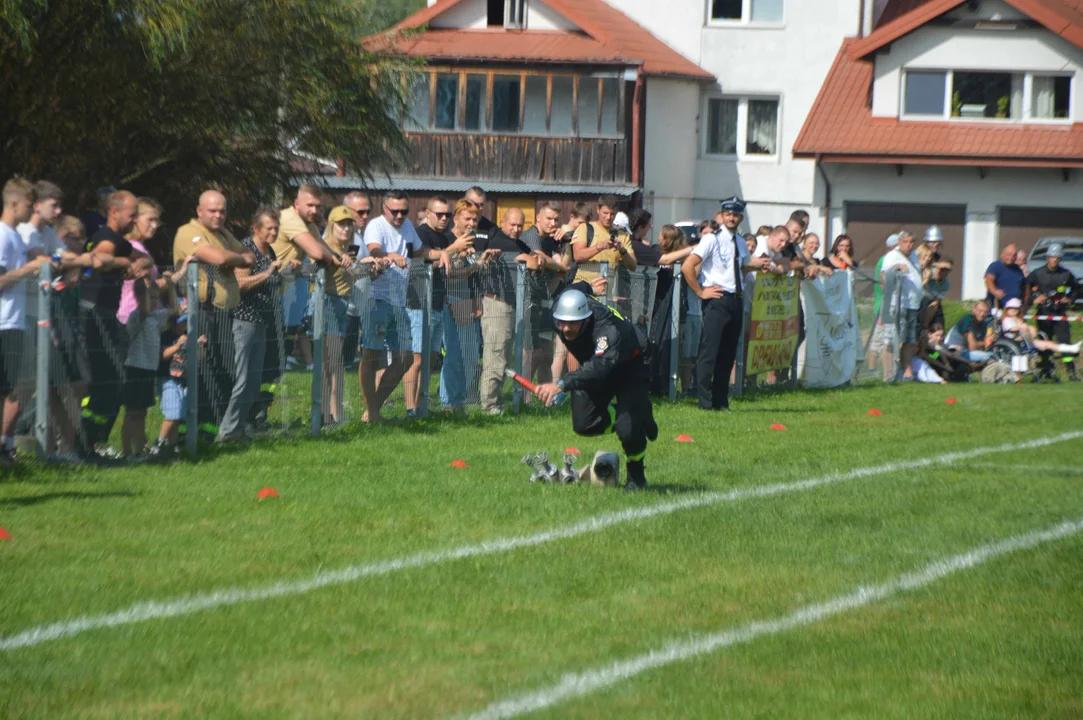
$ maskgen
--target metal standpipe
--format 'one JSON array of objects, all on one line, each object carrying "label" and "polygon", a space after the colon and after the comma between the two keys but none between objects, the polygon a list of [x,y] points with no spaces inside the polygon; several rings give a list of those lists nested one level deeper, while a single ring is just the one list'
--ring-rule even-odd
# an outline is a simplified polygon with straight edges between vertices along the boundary
[{"label": "metal standpipe", "polygon": [[[526,265],[521,263],[517,265],[516,286],[515,328],[514,341],[514,356],[512,365],[516,373],[521,374],[523,369],[524,336],[527,328],[526,317],[528,310],[526,306]],[[522,387],[517,383],[513,383],[512,407],[513,413],[519,413],[522,398]]]},{"label": "metal standpipe", "polygon": [[43,460],[48,456],[51,444],[49,408],[50,386],[49,380],[52,343],[51,338],[51,321],[50,312],[52,285],[52,263],[43,263],[39,270],[38,316],[36,332],[37,356],[36,381],[36,395],[34,431],[37,456]]},{"label": "metal standpipe", "polygon": [[433,279],[434,269],[431,264],[427,264],[423,276],[424,286],[421,293],[422,303],[422,326],[423,330],[421,350],[422,356],[419,378],[419,393],[417,411],[419,416],[423,418],[428,416],[430,403],[432,336],[432,313]]},{"label": "metal standpipe", "polygon": [[322,428],[323,412],[323,381],[324,331],[326,268],[320,267],[316,274],[316,285],[314,290],[313,315],[313,335],[312,339],[313,355],[313,364],[311,398],[310,433],[313,437],[319,437]]},{"label": "metal standpipe", "polygon": [[185,448],[193,456],[197,453],[199,429],[199,359],[201,348],[199,341],[200,330],[199,268],[197,262],[193,260],[188,266],[186,295],[188,302],[187,340],[185,346],[187,374],[187,398],[188,402],[186,427]]},{"label": "metal standpipe", "polygon": [[677,397],[677,389],[680,366],[680,345],[679,340],[681,300],[683,296],[681,287],[683,278],[682,274],[681,263],[677,262],[673,266],[672,300],[670,310],[670,317],[671,325],[669,335],[670,340],[669,381],[668,396],[671,401],[675,401]]}]

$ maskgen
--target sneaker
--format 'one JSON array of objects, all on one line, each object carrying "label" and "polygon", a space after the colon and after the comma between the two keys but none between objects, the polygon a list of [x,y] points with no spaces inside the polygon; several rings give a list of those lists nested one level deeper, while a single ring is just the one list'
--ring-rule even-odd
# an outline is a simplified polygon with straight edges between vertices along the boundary
[{"label": "sneaker", "polygon": [[298,360],[292,356],[286,356],[285,363],[286,369],[291,369],[298,364]]},{"label": "sneaker", "polygon": [[0,466],[11,466],[17,463],[17,456],[15,451],[11,449],[0,449]]},{"label": "sneaker", "polygon": [[140,452],[127,456],[125,459],[125,463],[133,465],[139,465],[147,463],[151,458],[147,452]]},{"label": "sneaker", "polygon": [[218,436],[217,441],[220,444],[245,444],[249,443],[253,440],[241,430],[227,435]]},{"label": "sneaker", "polygon": [[406,417],[412,419],[416,419],[418,416],[418,411],[415,409],[409,409],[406,413]]},{"label": "sneaker", "polygon": [[494,407],[487,410],[487,413],[491,416],[504,416],[504,409],[501,407]]},{"label": "sneaker", "polygon": [[123,454],[113,446],[107,446],[103,448],[100,447],[96,449],[97,454],[101,456],[102,458],[115,461],[123,459]]},{"label": "sneaker", "polygon": [[155,462],[162,462],[171,458],[176,453],[176,447],[167,443],[163,440],[159,439],[148,449],[147,454],[150,461]]},{"label": "sneaker", "polygon": [[314,368],[314,364],[309,364],[305,366],[305,370],[311,372]]}]

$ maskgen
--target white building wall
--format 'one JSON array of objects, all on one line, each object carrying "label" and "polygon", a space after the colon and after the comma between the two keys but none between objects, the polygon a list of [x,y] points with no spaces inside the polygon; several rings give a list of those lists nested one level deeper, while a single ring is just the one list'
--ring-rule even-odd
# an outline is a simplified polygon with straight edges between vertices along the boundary
[{"label": "white building wall", "polygon": [[[430,25],[435,28],[463,28],[482,29],[488,26],[488,12],[486,0],[465,0],[446,12],[442,13],[432,20]],[[428,4],[433,5],[435,0],[430,0]]]},{"label": "white building wall", "polygon": [[654,215],[654,227],[659,228],[664,224],[704,217],[695,204],[696,128],[700,86],[695,82],[648,78],[645,84],[645,138],[651,139],[644,145],[644,165],[643,170],[644,204]]},{"label": "white building wall", "polygon": [[967,209],[963,266],[955,281],[962,281],[963,298],[976,299],[985,295],[983,276],[987,267],[998,255],[998,212],[1000,207],[1062,208],[1079,206],[1083,191],[1083,173],[1073,170],[1067,183],[1059,169],[1026,169],[988,168],[984,180],[974,168],[907,166],[900,177],[894,165],[830,164],[826,170],[832,184],[833,233],[842,232],[845,202],[884,202],[964,205]]},{"label": "white building wall", "polygon": [[551,8],[537,0],[528,0],[527,9],[527,18],[526,29],[531,30],[550,30],[573,31],[579,28]]},{"label": "white building wall", "polygon": [[[670,219],[708,218],[718,210],[718,199],[738,194],[749,203],[747,223],[752,227],[783,222],[795,208],[804,208],[813,215],[812,228],[822,231],[822,214],[816,206],[824,200],[818,196],[814,161],[792,159],[792,147],[844,37],[856,35],[859,25],[860,0],[785,0],[784,17],[781,24],[761,25],[708,23],[709,0],[606,0],[719,79],[714,89],[704,85],[694,111],[681,106],[681,112],[695,112],[698,121],[684,140],[694,146],[692,190],[674,207],[687,208],[689,215]],[[721,159],[705,155],[706,97],[711,93],[781,98],[779,155],[775,158]],[[646,132],[645,142],[648,153],[656,142],[671,146],[672,138],[659,139],[654,132]],[[677,198],[671,190],[663,196]]]}]

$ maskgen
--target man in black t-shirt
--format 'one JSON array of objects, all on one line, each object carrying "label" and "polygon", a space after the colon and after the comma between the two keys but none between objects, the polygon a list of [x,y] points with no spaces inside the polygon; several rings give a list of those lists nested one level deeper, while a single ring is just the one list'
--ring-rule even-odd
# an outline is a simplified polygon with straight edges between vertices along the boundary
[{"label": "man in black t-shirt", "polygon": [[[403,378],[403,387],[412,394],[407,399],[407,411],[416,409],[420,393],[419,375],[422,361],[423,311],[425,299],[420,282],[410,281],[407,290],[406,306],[411,328],[412,348],[412,361]],[[422,254],[426,257],[430,250],[447,250],[452,246],[453,238],[447,230],[450,214],[447,199],[437,196],[428,202],[425,212],[425,223],[415,227],[423,246]],[[432,365],[438,361],[445,330],[444,315],[447,293],[447,282],[445,272],[437,267],[433,267],[433,280],[430,313],[431,342],[430,347]]]},{"label": "man in black t-shirt", "polygon": [[472,204],[478,209],[479,213],[477,228],[478,234],[489,234],[499,229],[497,225],[483,214],[486,201],[486,193],[480,186],[473,186],[467,190],[463,199]]},{"label": "man in black t-shirt", "polygon": [[529,313],[527,329],[529,333],[523,355],[523,376],[532,380],[536,371],[539,383],[547,383],[552,381],[553,339],[553,322],[551,312],[553,291],[559,289],[555,283],[567,272],[560,260],[557,236],[563,234],[559,226],[560,206],[553,202],[547,202],[538,210],[534,225],[523,233],[521,240],[539,260],[541,265],[537,272],[528,272],[526,278],[526,296]]},{"label": "man in black t-shirt", "polygon": [[125,236],[133,227],[137,212],[137,199],[131,192],[117,191],[109,198],[107,222],[90,238],[87,250],[102,257],[102,267],[81,285],[81,314],[85,332],[89,371],[88,394],[82,417],[83,451],[92,456],[96,446],[106,443],[119,412],[127,348],[126,330],[117,318],[123,283],[127,277],[141,278],[151,268],[152,259],[135,249]]}]

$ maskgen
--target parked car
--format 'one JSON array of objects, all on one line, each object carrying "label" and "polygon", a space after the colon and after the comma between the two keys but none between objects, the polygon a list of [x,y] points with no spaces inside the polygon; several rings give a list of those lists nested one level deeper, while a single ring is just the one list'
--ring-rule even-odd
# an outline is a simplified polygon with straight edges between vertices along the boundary
[{"label": "parked car", "polygon": [[682,231],[690,245],[698,244],[699,240],[699,221],[682,221],[673,224]]},{"label": "parked car", "polygon": [[[1083,237],[1045,237],[1040,239],[1031,251],[1027,261],[1027,273],[1045,265],[1046,261],[1045,255],[1048,247],[1054,243],[1060,243],[1064,248],[1064,255],[1061,261],[1061,265],[1073,273],[1077,280],[1083,284]],[[1076,306],[1083,304],[1083,297],[1078,297],[1075,302]]]}]

